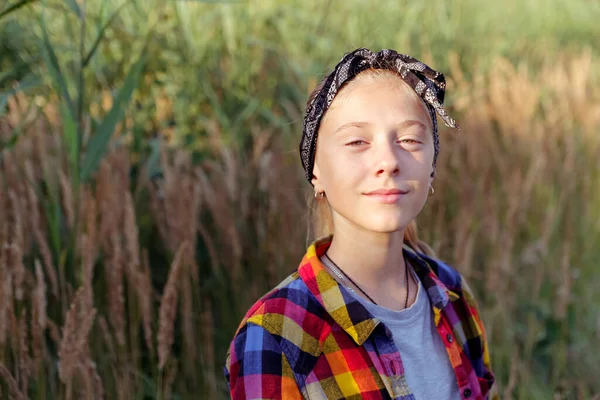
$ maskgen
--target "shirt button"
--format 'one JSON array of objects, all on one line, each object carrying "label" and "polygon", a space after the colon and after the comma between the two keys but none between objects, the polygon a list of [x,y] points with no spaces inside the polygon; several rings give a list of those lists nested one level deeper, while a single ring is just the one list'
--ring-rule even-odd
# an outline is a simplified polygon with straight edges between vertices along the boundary
[{"label": "shirt button", "polygon": [[465,389],[463,393],[465,398],[469,398],[472,394],[472,393],[471,389],[467,388],[468,389]]},{"label": "shirt button", "polygon": [[446,336],[446,338],[448,342],[448,343],[452,343],[453,339],[452,335],[448,333]]}]

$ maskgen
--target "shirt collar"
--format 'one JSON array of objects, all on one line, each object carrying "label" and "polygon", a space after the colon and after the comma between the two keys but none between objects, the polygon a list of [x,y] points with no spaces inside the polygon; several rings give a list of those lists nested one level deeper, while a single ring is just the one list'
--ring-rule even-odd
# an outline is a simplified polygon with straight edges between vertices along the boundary
[{"label": "shirt collar", "polygon": [[[348,290],[337,282],[328,272],[319,259],[327,250],[331,244],[332,236],[328,236],[317,240],[310,245],[299,267],[298,271],[301,278],[318,301],[337,324],[341,326],[358,345],[362,345],[376,328],[380,321],[376,318],[359,302],[353,299]],[[437,277],[431,265],[434,261],[412,250],[409,246],[404,245],[404,253],[422,282],[430,299],[433,308],[439,311],[445,307],[450,300],[458,297],[455,293],[451,292]]]},{"label": "shirt collar", "polygon": [[438,278],[437,271],[438,266],[436,260],[417,252],[405,243],[403,247],[404,254],[419,277],[425,287],[433,308],[439,311],[446,307],[449,302],[460,298],[456,293],[452,291]]}]

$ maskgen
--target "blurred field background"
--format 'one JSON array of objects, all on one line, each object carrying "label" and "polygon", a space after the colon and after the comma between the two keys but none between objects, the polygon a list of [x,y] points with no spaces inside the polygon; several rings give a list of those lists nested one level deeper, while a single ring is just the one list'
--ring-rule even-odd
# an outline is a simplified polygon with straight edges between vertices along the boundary
[{"label": "blurred field background", "polygon": [[421,59],[448,77],[447,105],[463,129],[459,132],[443,131],[435,190],[419,220],[421,237],[468,278],[478,295],[490,341],[493,365],[502,399],[600,399],[600,61],[600,3],[588,0],[425,1],[305,0],[199,1],[153,0],[0,0],[0,377],[3,397],[22,399],[225,399],[227,386],[222,374],[226,349],[243,314],[256,299],[297,267],[306,245],[316,235],[308,228],[310,188],[303,178],[297,149],[305,100],[317,81],[347,52],[357,47],[393,48]]}]

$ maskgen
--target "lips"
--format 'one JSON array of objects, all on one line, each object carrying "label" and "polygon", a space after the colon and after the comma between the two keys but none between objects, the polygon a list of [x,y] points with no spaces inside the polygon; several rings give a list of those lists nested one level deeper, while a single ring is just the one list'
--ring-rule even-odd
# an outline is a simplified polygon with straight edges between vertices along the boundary
[{"label": "lips", "polygon": [[404,195],[409,192],[398,189],[377,189],[379,190],[372,191],[364,194],[369,198],[380,203],[387,204],[393,204],[397,202],[402,199]]},{"label": "lips", "polygon": [[392,195],[405,194],[408,192],[403,190],[395,189],[380,189],[366,193],[366,195]]}]

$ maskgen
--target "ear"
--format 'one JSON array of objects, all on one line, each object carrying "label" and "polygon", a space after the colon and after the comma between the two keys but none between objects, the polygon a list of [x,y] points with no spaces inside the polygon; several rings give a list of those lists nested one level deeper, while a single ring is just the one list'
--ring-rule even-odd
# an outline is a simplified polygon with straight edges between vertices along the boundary
[{"label": "ear", "polygon": [[315,160],[315,163],[313,169],[313,177],[311,181],[312,184],[316,192],[323,192],[324,190],[322,183],[319,179],[320,173],[318,165]]}]

